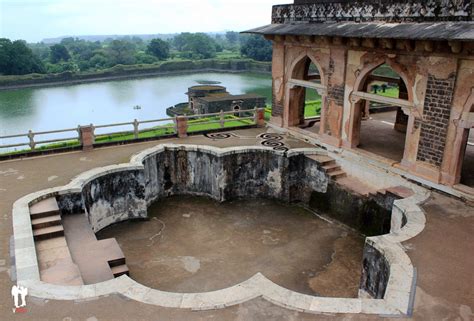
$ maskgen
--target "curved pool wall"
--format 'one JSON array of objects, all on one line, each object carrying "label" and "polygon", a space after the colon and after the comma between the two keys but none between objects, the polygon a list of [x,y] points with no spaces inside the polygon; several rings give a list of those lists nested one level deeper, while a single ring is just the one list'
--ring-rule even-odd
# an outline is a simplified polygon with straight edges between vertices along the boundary
[{"label": "curved pool wall", "polygon": [[[147,206],[163,197],[181,194],[207,196],[219,201],[241,198],[260,197],[282,200],[288,202],[299,201],[307,203],[317,194],[325,194],[332,182],[317,161],[307,156],[316,154],[325,155],[324,150],[312,149],[294,149],[287,152],[277,151],[267,147],[243,147],[223,149],[205,146],[168,144],[148,149],[134,156],[129,164],[114,165],[92,170],[78,176],[65,186],[46,190],[28,195],[15,202],[13,212],[16,266],[18,283],[28,287],[31,295],[48,299],[80,300],[115,293],[119,293],[142,302],[170,307],[198,309],[213,309],[240,303],[261,296],[274,303],[296,310],[317,313],[371,313],[391,315],[410,315],[415,277],[415,271],[400,243],[418,234],[424,229],[425,218],[418,204],[429,196],[421,191],[407,199],[392,201],[391,232],[381,236],[367,237],[364,252],[361,291],[364,295],[357,299],[325,298],[303,295],[278,286],[260,274],[234,287],[212,292],[187,294],[165,292],[145,287],[125,276],[95,285],[71,286],[62,286],[43,283],[40,279],[29,213],[29,206],[48,197],[55,197],[63,215],[85,211],[95,233],[111,224],[134,219],[145,219],[147,215]],[[368,294],[374,299],[364,298]],[[388,205],[382,202],[381,208]]]}]

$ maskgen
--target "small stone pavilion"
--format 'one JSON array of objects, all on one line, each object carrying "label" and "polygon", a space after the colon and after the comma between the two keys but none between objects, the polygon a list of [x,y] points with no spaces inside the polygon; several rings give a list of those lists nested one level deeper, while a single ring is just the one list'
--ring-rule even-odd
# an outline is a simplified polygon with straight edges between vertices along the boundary
[{"label": "small stone pavilion", "polygon": [[264,108],[266,103],[266,98],[255,94],[231,95],[224,86],[211,85],[197,85],[189,88],[187,93],[188,97],[189,110],[193,111],[196,114],[203,114],[220,112],[221,110],[225,112],[232,111],[250,110],[256,108]]},{"label": "small stone pavilion", "polygon": [[188,88],[188,92],[186,94],[188,97],[188,103],[181,103],[171,107],[167,108],[167,113],[171,118],[180,115],[192,115],[213,113],[217,113],[222,111],[226,112],[251,110],[257,108],[266,108],[266,98],[256,94],[251,94],[234,95],[230,94],[224,86],[214,85],[196,85]]},{"label": "small stone pavilion", "polygon": [[[385,0],[295,0],[294,4],[273,6],[271,24],[247,32],[260,34],[273,41],[273,106],[271,123],[330,147],[359,152],[367,101],[399,107],[392,129],[403,133],[398,143],[402,148],[399,161],[390,165],[416,178],[435,183],[474,190],[457,184],[464,178],[472,178],[474,155],[469,138],[469,131],[474,125],[474,25],[472,21],[474,6],[472,0]],[[383,97],[370,91],[369,84],[375,80],[384,80],[371,73],[381,66],[389,67],[400,77],[399,95],[395,97]],[[302,130],[305,90],[316,90],[322,97],[321,117],[317,130]],[[397,144],[381,140],[386,149],[395,148]],[[368,135],[384,137],[385,133],[373,131]],[[315,65],[319,73],[311,73],[310,65]],[[472,180],[465,185],[474,186]],[[364,156],[372,156],[360,150]]]}]

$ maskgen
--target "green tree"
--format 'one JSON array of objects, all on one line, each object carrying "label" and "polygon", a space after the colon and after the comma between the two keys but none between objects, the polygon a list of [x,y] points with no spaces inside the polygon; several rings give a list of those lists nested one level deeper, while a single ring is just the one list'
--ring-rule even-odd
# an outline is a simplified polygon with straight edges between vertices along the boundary
[{"label": "green tree", "polygon": [[[192,34],[188,33],[185,33],[178,36],[178,42],[181,49],[177,49],[183,52],[183,57],[195,59],[206,59],[215,57],[216,53],[216,46],[215,41],[211,37],[206,34],[202,33],[196,33]],[[175,39],[175,45],[176,43],[176,37]]]},{"label": "green tree", "polygon": [[47,71],[49,73],[56,73],[71,72],[75,72],[79,71],[78,65],[71,61],[65,62],[61,61],[61,62],[54,64],[50,63],[46,65]]},{"label": "green tree", "polygon": [[156,57],[160,60],[165,60],[169,58],[170,48],[169,43],[160,39],[152,39],[148,46],[147,47],[147,53]]},{"label": "green tree", "polygon": [[174,47],[177,51],[183,51],[185,46],[188,42],[192,35],[191,33],[181,33],[173,38],[172,43]]},{"label": "green tree", "polygon": [[146,53],[144,52],[139,52],[135,54],[136,63],[139,64],[152,64],[156,62],[157,62],[158,59],[154,56]]},{"label": "green tree", "polygon": [[133,44],[129,42],[121,40],[113,40],[106,49],[108,60],[109,60],[108,64],[109,68],[118,64],[129,65],[135,63],[135,48]]},{"label": "green tree", "polygon": [[251,35],[244,38],[243,43],[241,49],[241,53],[242,55],[253,59],[259,61],[272,61],[272,45],[271,41],[266,40],[263,36],[257,35]]},{"label": "green tree", "polygon": [[225,35],[226,38],[229,43],[234,44],[238,42],[240,37],[240,34],[237,32],[231,31],[227,31]]},{"label": "green tree", "polygon": [[33,54],[32,50],[28,47],[25,41],[19,40],[12,42],[8,39],[4,38],[0,38],[0,74],[11,75],[20,75],[32,73],[45,73],[45,67],[39,58]]},{"label": "green tree", "polygon": [[106,56],[106,53],[103,51],[99,51],[95,53],[95,54],[89,61],[88,67],[93,69],[97,70],[101,69],[106,68],[109,63],[109,61]]},{"label": "green tree", "polygon": [[70,61],[71,57],[67,49],[64,45],[60,44],[56,44],[50,47],[51,52],[50,53],[50,62],[54,64],[62,61],[65,62]]}]

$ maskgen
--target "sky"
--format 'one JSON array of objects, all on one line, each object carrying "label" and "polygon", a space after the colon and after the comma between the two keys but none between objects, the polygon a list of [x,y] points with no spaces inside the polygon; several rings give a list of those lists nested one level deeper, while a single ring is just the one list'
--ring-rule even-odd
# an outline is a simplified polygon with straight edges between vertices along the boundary
[{"label": "sky", "polygon": [[292,3],[292,0],[281,1],[269,0],[0,0],[0,38],[21,39],[31,42],[38,42],[45,38],[53,38],[63,36],[94,35],[151,34],[164,33],[197,32],[241,31],[271,23],[271,5],[282,3]]}]

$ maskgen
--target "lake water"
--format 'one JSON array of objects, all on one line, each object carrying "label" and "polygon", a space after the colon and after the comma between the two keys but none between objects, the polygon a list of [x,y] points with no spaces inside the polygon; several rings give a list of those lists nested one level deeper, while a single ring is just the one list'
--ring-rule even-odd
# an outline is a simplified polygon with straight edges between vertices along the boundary
[{"label": "lake water", "polygon": [[[191,86],[196,85],[201,81],[216,81],[227,88],[231,94],[245,94],[252,93],[259,94],[267,98],[267,104],[271,104],[271,76],[251,73],[228,74],[224,73],[199,73],[190,75],[161,76],[150,78],[112,81],[75,85],[0,91],[0,136],[23,134],[31,130],[35,132],[71,128],[75,128],[79,125],[100,125],[116,123],[131,122],[135,119],[144,120],[167,118],[166,108],[187,101],[186,90]],[[61,137],[61,138],[72,137],[75,133],[66,133],[42,135],[35,137],[35,141]],[[0,139],[0,145],[27,143],[28,139],[24,137],[18,138]],[[96,134],[122,130],[133,130],[132,125],[122,127],[97,129]],[[317,99],[316,93],[307,94],[307,99]],[[159,125],[158,123],[152,123],[141,128]],[[138,104],[142,109],[133,109]],[[25,147],[7,149],[9,150],[22,149]],[[6,149],[0,149],[0,153],[7,151]]]},{"label": "lake water", "polygon": [[[96,125],[133,121],[133,119],[143,120],[163,118],[167,118],[166,108],[181,102],[187,101],[186,91],[189,86],[198,85],[197,81],[205,80],[210,81],[218,81],[233,94],[257,93],[266,97],[269,104],[271,100],[271,79],[270,75],[244,74],[203,73],[199,74],[172,76],[163,76],[152,78],[113,81],[55,87],[0,91],[0,136],[23,133],[29,130],[38,131],[71,128],[92,123]],[[138,110],[132,108],[137,105],[142,107]]]}]

